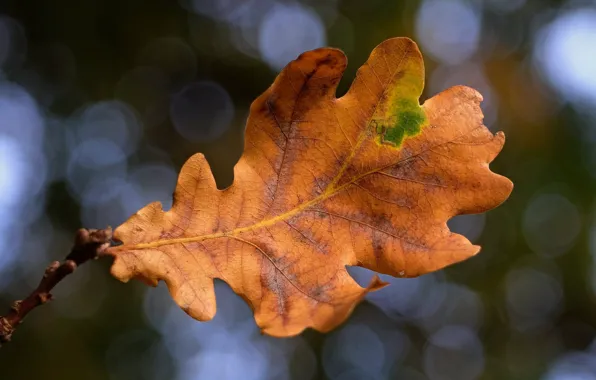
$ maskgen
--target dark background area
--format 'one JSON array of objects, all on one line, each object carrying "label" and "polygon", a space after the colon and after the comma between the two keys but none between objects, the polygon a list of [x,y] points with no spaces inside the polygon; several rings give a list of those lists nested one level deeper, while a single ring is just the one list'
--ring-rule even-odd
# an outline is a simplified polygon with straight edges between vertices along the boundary
[{"label": "dark background area", "polygon": [[[301,52],[325,45],[343,49],[350,59],[337,96],[346,91],[357,70],[377,44],[393,36],[409,36],[418,42],[426,61],[426,90],[421,101],[457,83],[472,86],[484,95],[485,125],[508,136],[504,150],[490,167],[514,181],[515,190],[505,205],[486,214],[455,217],[449,226],[484,248],[478,256],[439,272],[412,279],[389,279],[391,286],[369,296],[342,327],[326,335],[308,331],[295,338],[277,339],[260,335],[248,307],[223,283],[217,283],[218,312],[213,322],[195,322],[174,305],[162,284],[154,290],[136,282],[121,284],[109,275],[109,259],[86,264],[56,288],[55,301],[33,312],[15,334],[14,341],[0,350],[0,379],[383,379],[499,379],[596,380],[596,263],[594,200],[596,181],[596,3],[589,1],[494,0],[432,0],[416,1],[356,0],[290,1],[192,0],[56,1],[0,0],[0,307],[4,310],[35,287],[46,265],[67,255],[76,228],[117,226],[143,205],[159,199],[168,208],[179,168],[194,152],[205,153],[221,189],[232,182],[232,168],[242,152],[244,124],[251,101],[268,87],[282,67]],[[371,272],[354,269],[354,277],[365,282]]]}]

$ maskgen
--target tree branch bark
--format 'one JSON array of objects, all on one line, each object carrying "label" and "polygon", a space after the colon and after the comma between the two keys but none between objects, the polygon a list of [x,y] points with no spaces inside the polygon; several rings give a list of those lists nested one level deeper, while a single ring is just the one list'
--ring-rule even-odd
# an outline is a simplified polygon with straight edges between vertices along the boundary
[{"label": "tree branch bark", "polygon": [[15,301],[10,310],[5,316],[0,316],[0,346],[10,341],[13,334],[17,327],[30,312],[37,307],[48,302],[52,299],[51,290],[61,281],[75,270],[79,266],[91,259],[96,259],[105,249],[111,245],[112,231],[110,227],[102,230],[86,229],[81,229],[77,231],[75,238],[74,245],[67,257],[62,263],[55,261],[48,266],[37,288],[28,296],[24,299]]}]

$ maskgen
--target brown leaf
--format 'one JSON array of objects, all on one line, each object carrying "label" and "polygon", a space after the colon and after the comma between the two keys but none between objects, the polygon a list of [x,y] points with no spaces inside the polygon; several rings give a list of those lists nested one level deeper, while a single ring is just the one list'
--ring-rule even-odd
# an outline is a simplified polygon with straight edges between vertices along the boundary
[{"label": "brown leaf", "polygon": [[393,276],[412,277],[435,271],[474,255],[480,250],[461,235],[450,232],[445,222],[456,214],[484,212],[502,203],[512,191],[511,181],[490,171],[488,166],[504,145],[503,133],[491,134],[482,123],[481,96],[471,88],[454,86],[419,106],[418,100],[423,88],[424,64],[415,43],[405,38],[393,38],[379,45],[360,69],[347,95],[336,100],[335,90],[348,61],[340,50],[325,48],[304,53],[282,71],[271,87],[252,104],[247,124],[244,153],[234,169],[235,183],[225,190],[218,190],[208,164],[201,153],[190,158],[181,170],[171,211],[164,212],[158,202],[147,205],[117,229],[114,236],[124,244],[109,251],[115,258],[111,273],[122,282],[137,277],[152,285],[164,279],[175,301],[191,316],[202,321],[211,319],[216,311],[213,278],[225,280],[254,310],[256,322],[267,335],[292,336],[309,327],[326,332],[344,321],[364,295],[385,285],[376,278],[366,289],[359,286],[346,271],[346,265],[358,265]]}]

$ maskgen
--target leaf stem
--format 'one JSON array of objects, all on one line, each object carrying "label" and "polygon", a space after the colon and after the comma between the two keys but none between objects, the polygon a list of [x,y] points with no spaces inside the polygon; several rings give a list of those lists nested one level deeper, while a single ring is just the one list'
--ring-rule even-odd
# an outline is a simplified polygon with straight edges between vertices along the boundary
[{"label": "leaf stem", "polygon": [[0,346],[10,341],[13,334],[18,326],[28,314],[30,312],[37,307],[46,303],[52,299],[51,290],[68,275],[74,272],[76,268],[91,259],[95,259],[107,248],[111,245],[112,229],[109,227],[103,230],[87,229],[79,229],[76,234],[73,247],[63,262],[54,261],[47,267],[41,280],[37,288],[30,293],[25,299],[13,302],[11,309],[5,316],[0,316]]}]

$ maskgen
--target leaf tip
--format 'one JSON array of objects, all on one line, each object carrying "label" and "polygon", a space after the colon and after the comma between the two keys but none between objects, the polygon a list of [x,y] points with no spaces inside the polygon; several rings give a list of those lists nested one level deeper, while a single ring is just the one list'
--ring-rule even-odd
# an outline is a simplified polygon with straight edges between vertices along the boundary
[{"label": "leaf tip", "polygon": [[412,38],[404,36],[399,37],[395,37],[387,39],[377,45],[373,51],[379,48],[394,48],[398,46],[403,46],[409,50],[409,51],[416,52],[421,56],[421,53],[419,52],[419,48],[416,42]]},{"label": "leaf tip", "polygon": [[366,293],[371,292],[373,292],[381,289],[391,284],[380,279],[380,277],[376,274],[375,274],[366,288]]}]

